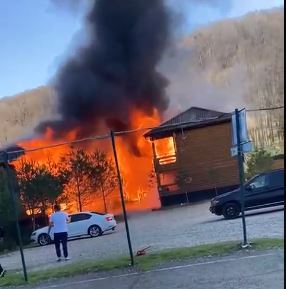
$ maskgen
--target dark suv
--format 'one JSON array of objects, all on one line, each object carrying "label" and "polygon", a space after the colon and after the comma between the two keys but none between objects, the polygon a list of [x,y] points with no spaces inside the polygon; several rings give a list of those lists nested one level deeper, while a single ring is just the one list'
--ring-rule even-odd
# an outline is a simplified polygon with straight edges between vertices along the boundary
[{"label": "dark suv", "polygon": [[[245,210],[249,210],[262,208],[267,207],[280,205],[284,204],[284,169],[276,170],[260,174],[254,177],[244,184]],[[211,202],[210,211],[214,214],[219,215],[223,215],[227,219],[231,219],[235,218],[239,216],[241,212],[241,194],[240,189],[236,189],[236,190],[220,195],[212,199]]]}]

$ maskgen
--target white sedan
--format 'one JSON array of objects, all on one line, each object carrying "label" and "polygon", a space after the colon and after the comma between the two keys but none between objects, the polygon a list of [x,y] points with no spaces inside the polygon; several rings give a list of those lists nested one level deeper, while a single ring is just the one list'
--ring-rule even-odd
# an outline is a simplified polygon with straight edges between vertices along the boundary
[{"label": "white sedan", "polygon": [[[92,237],[97,237],[102,235],[105,231],[115,230],[117,224],[115,219],[112,214],[101,214],[93,212],[82,212],[69,215],[71,221],[68,224],[68,237],[69,239],[87,235],[89,235]],[[33,232],[31,236],[31,240],[37,243],[42,246],[44,246],[52,242],[54,238],[53,230],[52,228],[50,234],[48,234],[48,226],[46,226]]]}]

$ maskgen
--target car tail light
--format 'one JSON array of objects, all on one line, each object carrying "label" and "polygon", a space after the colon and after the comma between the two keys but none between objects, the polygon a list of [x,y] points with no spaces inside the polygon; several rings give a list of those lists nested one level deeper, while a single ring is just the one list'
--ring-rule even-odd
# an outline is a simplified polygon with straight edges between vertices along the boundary
[{"label": "car tail light", "polygon": [[106,216],[106,221],[108,221],[108,222],[113,220],[113,217],[109,216],[107,218]]}]

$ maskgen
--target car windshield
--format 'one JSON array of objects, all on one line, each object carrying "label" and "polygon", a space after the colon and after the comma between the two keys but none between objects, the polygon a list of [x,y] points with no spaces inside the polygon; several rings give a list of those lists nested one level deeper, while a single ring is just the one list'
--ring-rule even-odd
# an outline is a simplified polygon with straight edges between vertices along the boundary
[{"label": "car windshield", "polygon": [[253,178],[248,182],[247,186],[249,186],[253,188],[262,188],[266,186],[267,184],[268,186],[268,180],[267,175],[263,174],[259,174],[261,175],[258,175]]},{"label": "car windshield", "polygon": [[245,184],[245,186],[247,186],[251,184],[259,175],[256,175],[254,176],[248,180]]}]

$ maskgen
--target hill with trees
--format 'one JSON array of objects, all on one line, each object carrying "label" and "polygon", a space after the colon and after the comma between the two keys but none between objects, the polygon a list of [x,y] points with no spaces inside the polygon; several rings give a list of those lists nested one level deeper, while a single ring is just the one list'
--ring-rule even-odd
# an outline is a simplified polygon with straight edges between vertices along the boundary
[{"label": "hill with trees", "polygon": [[[168,93],[171,100],[169,109],[166,114],[166,118],[191,106],[199,106],[222,111],[231,111],[236,107],[243,107],[254,108],[280,106],[284,104],[284,8],[252,13],[240,18],[221,21],[195,31],[191,35],[176,43],[167,54],[160,67],[170,82]],[[55,94],[50,87],[42,87],[0,100],[0,148],[28,134],[32,133],[33,129],[39,122],[56,116],[55,106],[56,102]],[[283,110],[253,113],[249,114],[249,124],[252,138],[258,146],[265,147],[274,145],[282,148],[284,140],[284,119]]]}]

